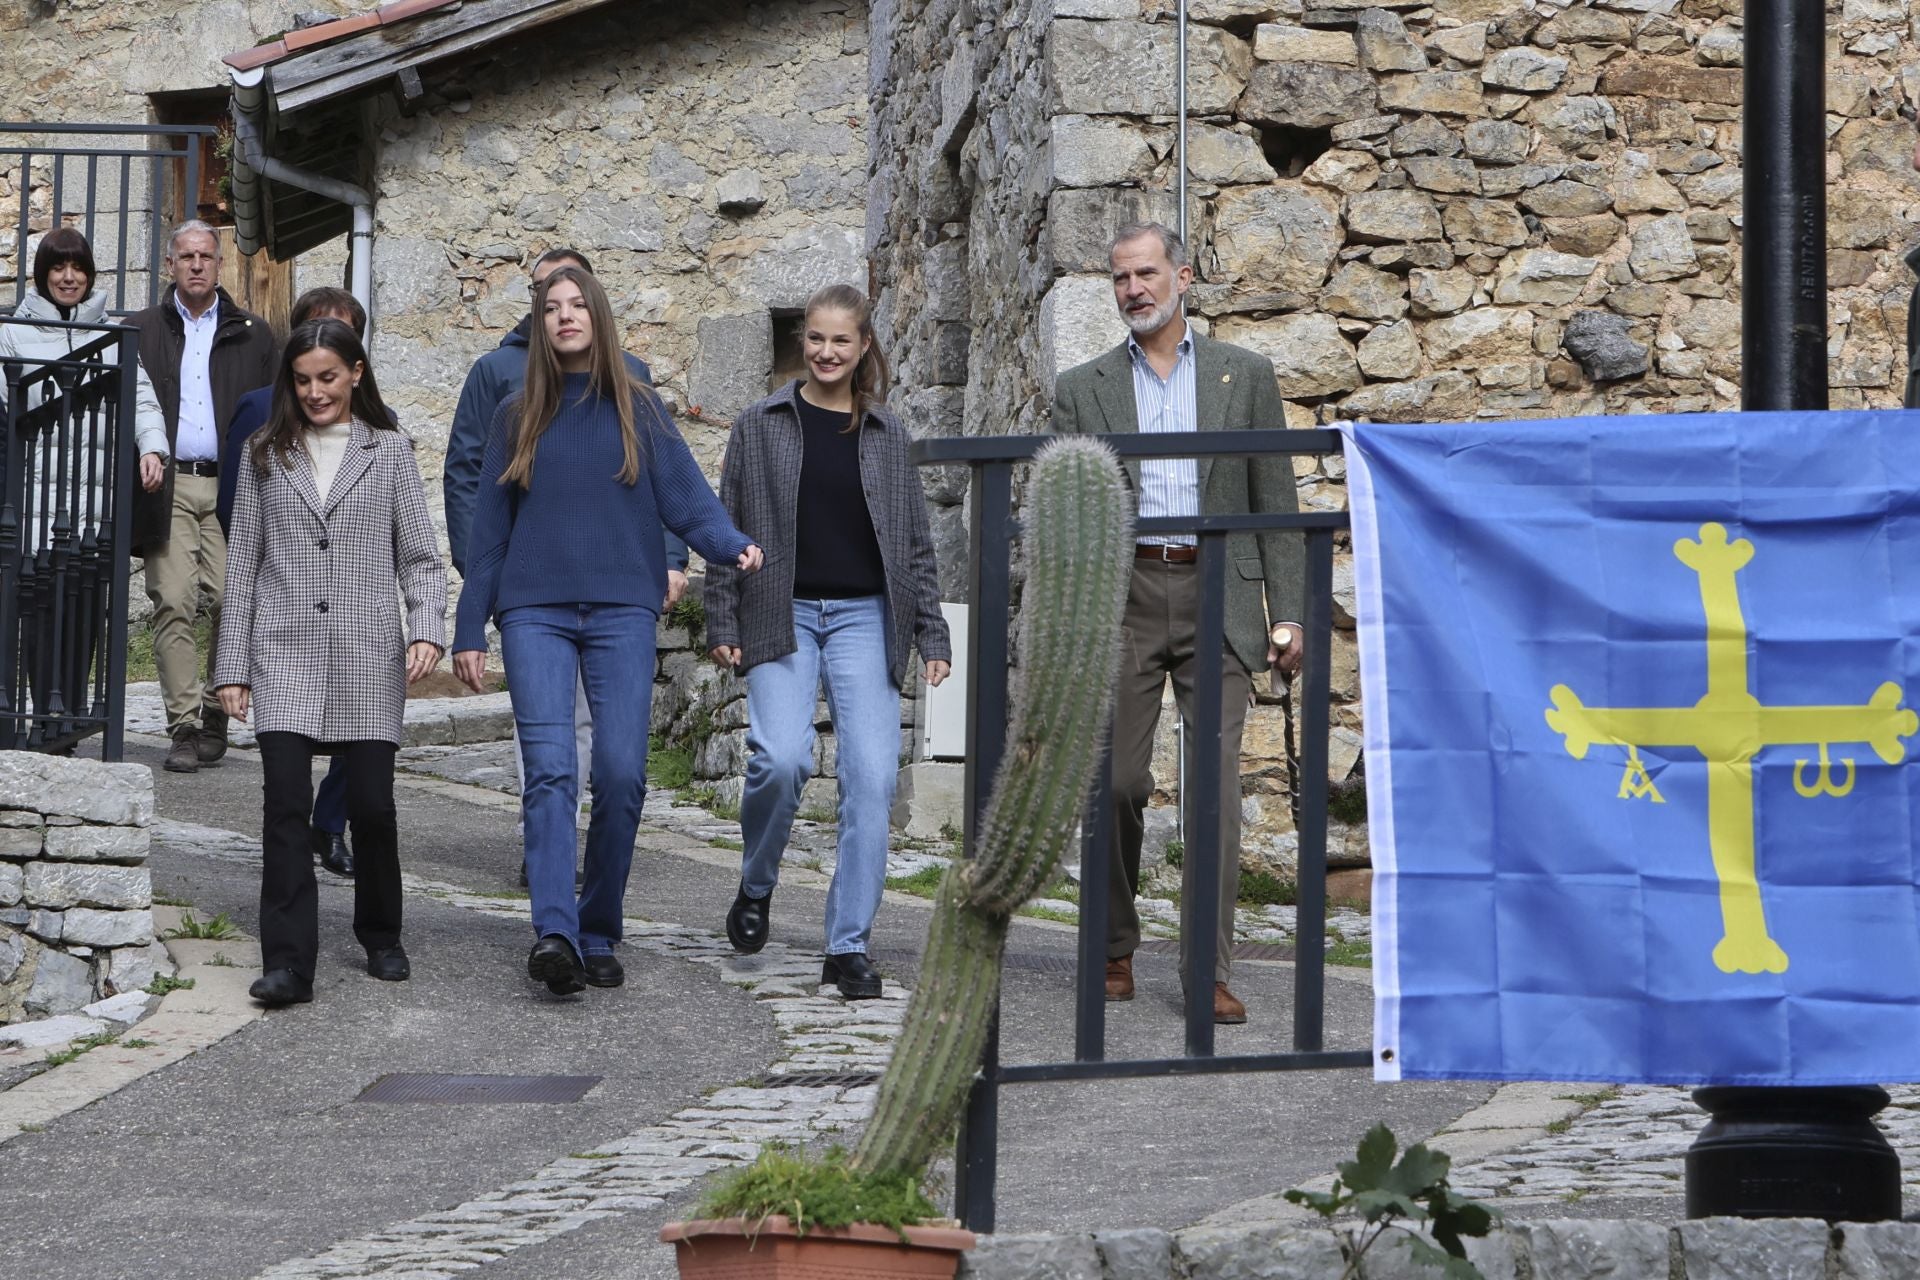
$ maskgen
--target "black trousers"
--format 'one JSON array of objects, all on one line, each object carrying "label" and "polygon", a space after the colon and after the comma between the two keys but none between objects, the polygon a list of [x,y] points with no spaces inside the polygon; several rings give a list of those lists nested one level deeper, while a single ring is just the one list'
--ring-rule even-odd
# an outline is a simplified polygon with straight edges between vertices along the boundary
[{"label": "black trousers", "polygon": [[394,946],[401,940],[402,903],[393,784],[396,746],[383,740],[322,744],[306,736],[287,732],[264,732],[257,736],[264,774],[263,865],[260,910],[260,936],[264,971],[286,968],[311,982],[318,953],[317,888],[309,836],[312,801],[311,762],[315,754],[343,755],[346,761],[346,800],[355,857],[354,932],[367,950]]}]

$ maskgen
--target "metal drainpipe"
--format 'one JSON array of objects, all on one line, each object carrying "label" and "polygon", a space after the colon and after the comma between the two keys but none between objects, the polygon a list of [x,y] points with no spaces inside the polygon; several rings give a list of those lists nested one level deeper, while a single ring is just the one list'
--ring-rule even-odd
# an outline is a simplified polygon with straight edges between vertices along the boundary
[{"label": "metal drainpipe", "polygon": [[1177,231],[1182,243],[1186,243],[1188,226],[1187,187],[1188,45],[1188,0],[1179,0],[1177,38],[1177,175],[1178,197]]},{"label": "metal drainpipe", "polygon": [[[353,225],[350,237],[350,290],[368,316],[366,338],[370,339],[374,325],[371,266],[374,227],[372,195],[361,187],[302,170],[267,155],[252,117],[237,106],[233,113],[236,144],[244,162],[263,178],[279,182],[348,205],[353,211]],[[231,71],[231,77],[236,87],[256,89],[265,75],[265,67]]]}]

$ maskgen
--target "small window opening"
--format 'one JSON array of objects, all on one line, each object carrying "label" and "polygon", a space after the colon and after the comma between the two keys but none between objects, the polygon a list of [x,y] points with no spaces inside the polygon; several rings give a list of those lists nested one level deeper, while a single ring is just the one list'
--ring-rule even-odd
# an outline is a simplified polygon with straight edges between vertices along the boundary
[{"label": "small window opening", "polygon": [[777,309],[771,312],[773,343],[773,363],[769,378],[769,392],[778,390],[792,380],[805,376],[805,364],[803,348],[804,311]]},{"label": "small window opening", "polygon": [[1297,177],[1332,146],[1331,129],[1316,129],[1282,125],[1264,128],[1260,132],[1262,148],[1266,158],[1281,177]]}]

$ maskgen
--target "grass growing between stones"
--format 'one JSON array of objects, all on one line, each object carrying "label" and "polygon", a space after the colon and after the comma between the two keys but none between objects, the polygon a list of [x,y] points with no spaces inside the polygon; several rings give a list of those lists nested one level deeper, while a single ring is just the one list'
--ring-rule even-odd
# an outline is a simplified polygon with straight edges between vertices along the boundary
[{"label": "grass growing between stones", "polygon": [[905,876],[889,877],[886,882],[886,888],[928,899],[934,897],[946,868],[938,865],[930,865]]},{"label": "grass growing between stones", "polygon": [[1017,914],[1033,918],[1068,924],[1078,924],[1078,916],[1076,912],[1070,912],[1043,905],[1030,903],[1020,908]]},{"label": "grass growing between stones", "polygon": [[70,1043],[65,1049],[47,1054],[43,1061],[47,1067],[57,1067],[72,1062],[91,1050],[113,1042],[118,1037],[119,1031],[98,1033],[78,1038]]},{"label": "grass growing between stones", "polygon": [[650,738],[646,773],[650,785],[661,789],[680,790],[691,784],[693,774],[693,753],[690,748],[669,746],[656,735]]},{"label": "grass growing between stones", "polygon": [[224,940],[238,937],[240,931],[225,912],[218,913],[209,920],[201,921],[190,910],[184,912],[178,926],[162,933],[163,939],[195,939]]},{"label": "grass growing between stones", "polygon": [[1293,882],[1284,880],[1265,870],[1243,872],[1238,887],[1238,902],[1247,905],[1297,905],[1298,897],[1297,887]]},{"label": "grass growing between stones", "polygon": [[1335,941],[1325,954],[1326,964],[1353,967],[1370,967],[1372,961],[1371,940],[1350,940],[1335,934]]},{"label": "grass growing between stones", "polygon": [[689,803],[706,810],[715,816],[728,821],[738,821],[740,814],[739,806],[722,801],[717,789],[710,786],[701,786],[687,788],[682,797]]},{"label": "grass growing between stones", "polygon": [[196,980],[191,978],[179,978],[169,975],[156,975],[144,990],[149,994],[163,997],[177,990],[191,990],[196,986]]},{"label": "grass growing between stones", "polygon": [[713,847],[736,852],[744,852],[744,842],[724,837],[713,837],[707,842]]},{"label": "grass growing between stones", "polygon": [[848,1166],[846,1152],[838,1146],[817,1157],[785,1144],[772,1144],[750,1166],[723,1177],[703,1199],[696,1215],[703,1218],[742,1218],[751,1224],[776,1215],[786,1216],[801,1235],[814,1228],[836,1228],[859,1222],[899,1229],[935,1218],[940,1213],[909,1174],[876,1175],[857,1172]]}]

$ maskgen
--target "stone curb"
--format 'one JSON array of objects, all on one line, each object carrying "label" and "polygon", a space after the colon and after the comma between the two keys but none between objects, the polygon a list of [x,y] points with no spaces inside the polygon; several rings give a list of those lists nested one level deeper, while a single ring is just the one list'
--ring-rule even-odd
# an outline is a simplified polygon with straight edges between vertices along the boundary
[{"label": "stone curb", "polygon": [[[31,1077],[0,1095],[0,1144],[97,1101],[143,1077],[206,1048],[262,1017],[264,1012],[246,993],[259,965],[258,942],[242,935],[220,940],[172,939],[165,942],[180,979],[192,979],[194,987],[169,992],[146,1018],[127,1027],[120,1040],[91,1050],[74,1060]],[[176,928],[184,912],[180,908],[154,907],[156,933]],[[213,963],[222,953],[228,964]],[[41,1057],[54,1050],[51,1046],[41,1050]]]},{"label": "stone curb", "polygon": [[[1690,1280],[1861,1280],[1920,1275],[1920,1225],[1903,1223],[1829,1225],[1806,1219],[1750,1220],[1721,1218],[1687,1221],[1673,1228],[1649,1222],[1588,1219],[1530,1221],[1466,1242],[1468,1257],[1486,1280],[1660,1280],[1683,1275]],[[963,1259],[958,1275],[966,1280],[1121,1280],[1340,1280],[1348,1267],[1337,1233],[1321,1225],[1270,1224],[1241,1228],[1198,1227],[1174,1233],[1140,1230],[1080,1234],[983,1237]],[[1366,1253],[1359,1272],[1362,1280],[1418,1280],[1436,1275],[1391,1238],[1384,1238]]]}]

